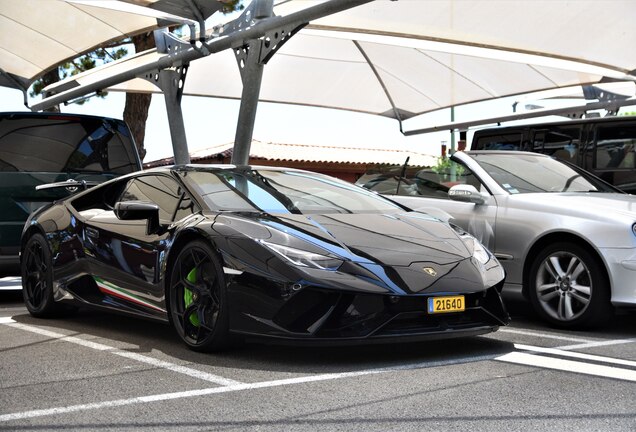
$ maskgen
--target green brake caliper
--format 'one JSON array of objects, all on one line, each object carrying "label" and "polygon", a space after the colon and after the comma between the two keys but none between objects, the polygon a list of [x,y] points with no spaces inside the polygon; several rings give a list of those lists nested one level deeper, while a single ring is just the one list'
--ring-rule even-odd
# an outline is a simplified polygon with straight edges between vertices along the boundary
[{"label": "green brake caliper", "polygon": [[[194,296],[192,292],[186,287],[184,290],[184,298],[185,310],[194,302]],[[188,274],[186,278],[187,281],[195,285],[197,278],[197,269],[193,268]],[[200,323],[197,313],[191,313],[188,318],[191,324],[195,326],[195,327],[199,327]]]}]

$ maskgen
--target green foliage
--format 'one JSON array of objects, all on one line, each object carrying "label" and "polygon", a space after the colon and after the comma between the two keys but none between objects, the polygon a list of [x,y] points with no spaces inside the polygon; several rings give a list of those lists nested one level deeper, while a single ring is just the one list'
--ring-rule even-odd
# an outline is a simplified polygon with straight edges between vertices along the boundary
[{"label": "green foliage", "polygon": [[439,157],[436,165],[431,168],[433,172],[434,172],[440,176],[440,178],[446,178],[450,175],[452,166],[456,167],[455,168],[455,175],[459,176],[463,175],[464,171],[464,167],[463,166],[452,161],[447,157]]},{"label": "green foliage", "polygon": [[636,116],[636,111],[632,111],[628,112],[622,112],[618,114],[621,116]]},{"label": "green foliage", "polygon": [[[112,46],[101,48],[66,62],[58,66],[57,70],[52,70],[39,79],[34,82],[29,95],[33,97],[40,95],[45,87],[58,81],[81,73],[103,64],[119,59],[127,55],[128,49],[124,46],[131,43],[130,39],[125,39]],[[98,97],[105,97],[108,92],[99,92]],[[82,104],[86,101],[79,101],[78,104]]]},{"label": "green foliage", "polygon": [[221,10],[222,13],[226,14],[245,9],[243,3],[242,5],[242,0],[233,0],[224,4],[223,8]]}]

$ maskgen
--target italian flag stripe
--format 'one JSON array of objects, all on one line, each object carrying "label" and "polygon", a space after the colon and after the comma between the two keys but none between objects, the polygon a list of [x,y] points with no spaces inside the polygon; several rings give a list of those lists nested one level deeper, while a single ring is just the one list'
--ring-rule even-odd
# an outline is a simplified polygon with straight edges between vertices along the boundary
[{"label": "italian flag stripe", "polygon": [[109,295],[141,305],[161,312],[166,312],[165,310],[158,307],[154,305],[146,300],[139,297],[131,293],[127,290],[123,288],[102,279],[94,276],[94,280],[95,280],[100,291],[105,294]]}]

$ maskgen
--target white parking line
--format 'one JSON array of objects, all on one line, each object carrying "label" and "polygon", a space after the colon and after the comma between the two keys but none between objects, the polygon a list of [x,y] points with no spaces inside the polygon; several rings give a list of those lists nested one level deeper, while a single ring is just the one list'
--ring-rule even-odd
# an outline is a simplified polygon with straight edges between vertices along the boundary
[{"label": "white parking line", "polygon": [[506,333],[517,334],[536,337],[551,339],[560,340],[564,340],[574,342],[589,343],[596,342],[595,340],[585,339],[572,337],[568,336],[564,336],[552,333],[530,331],[526,330],[520,330],[508,328],[507,328],[497,330],[501,333]]},{"label": "white parking line", "polygon": [[[636,382],[636,370],[631,369],[627,369],[593,363],[588,363],[560,358],[553,357],[525,352],[513,351],[513,352],[497,357],[496,360],[504,362],[549,369],[578,373],[627,381],[632,381]],[[555,349],[515,344],[515,348],[523,350],[530,351],[542,354],[548,354],[610,364],[618,364],[631,367],[636,367],[636,362],[625,360],[559,350]]]},{"label": "white parking line", "polygon": [[188,391],[161,394],[93,403],[22,412],[0,415],[0,422],[25,419],[50,415],[56,415],[88,410],[93,410],[137,404],[193,397],[237,391],[295,384],[302,382],[321,381],[355,376],[364,375],[372,372],[351,372],[353,373],[320,375],[308,377],[256,383],[254,384],[243,384]]},{"label": "white parking line", "polygon": [[539,347],[522,344],[514,344],[515,348],[519,350],[550,354],[565,357],[575,358],[583,360],[626,366],[636,368],[636,361],[627,360],[608,357],[590,354],[566,351],[558,348],[551,348]]},{"label": "white parking line", "polygon": [[[10,318],[0,318],[0,323],[15,328],[117,355],[161,368],[181,373],[221,385],[217,387],[136,397],[91,403],[25,411],[0,415],[0,422],[5,422],[45,416],[116,407],[233,392],[348,378],[413,369],[419,369],[488,360],[494,360],[511,363],[629,381],[636,381],[636,362],[632,361],[581,353],[555,348],[546,348],[520,344],[515,344],[516,351],[498,356],[494,354],[461,357],[389,367],[350,372],[322,374],[254,383],[243,383],[141,355],[117,349],[108,345],[54,332],[37,327],[18,323]],[[524,334],[532,336],[583,342],[586,347],[592,344],[608,344],[615,341],[593,341],[536,332],[506,329],[510,333]],[[636,339],[623,339],[623,343],[634,342]]]},{"label": "white parking line", "polygon": [[492,354],[485,356],[473,356],[456,358],[445,361],[436,361],[412,364],[386,368],[381,368],[350,372],[324,374],[245,384],[244,383],[219,387],[153,395],[93,403],[20,412],[0,415],[0,422],[4,422],[51,415],[70,413],[80,411],[100,409],[146,403],[194,397],[238,391],[259,389],[339,379],[406,370],[464,363],[483,360],[493,360]]},{"label": "white parking line", "polygon": [[608,346],[615,345],[632,343],[636,342],[636,338],[632,338],[628,339],[609,340],[593,342],[579,344],[575,345],[567,345],[559,347],[557,349],[566,350],[571,350],[592,348],[604,346]]},{"label": "white parking line", "polygon": [[15,328],[34,333],[51,338],[71,343],[99,351],[106,351],[112,354],[150,365],[155,367],[172,371],[224,386],[238,385],[242,384],[241,382],[186,367],[163,361],[150,357],[139,354],[121,350],[104,344],[90,341],[79,338],[58,333],[36,327],[15,322],[14,320],[9,321],[5,318],[0,320],[0,323]]},{"label": "white parking line", "polygon": [[596,376],[636,382],[636,371],[601,365],[597,365],[569,360],[560,359],[515,351],[497,358],[497,360],[505,362],[537,367],[577,373]]}]

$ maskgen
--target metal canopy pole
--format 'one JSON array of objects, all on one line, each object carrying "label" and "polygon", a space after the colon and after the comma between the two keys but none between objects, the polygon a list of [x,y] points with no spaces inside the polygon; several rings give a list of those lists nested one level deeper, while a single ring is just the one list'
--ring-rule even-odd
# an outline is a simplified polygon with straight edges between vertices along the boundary
[{"label": "metal canopy pole", "polygon": [[[140,77],[150,82],[162,90],[166,106],[166,110],[170,132],[175,164],[189,164],[190,160],[181,103],[186,76],[189,64],[185,63],[175,67],[146,72],[143,76]],[[158,53],[167,53],[170,51],[169,46],[174,46],[174,50],[185,49],[186,44],[179,40],[176,40],[166,33],[161,31],[155,31],[154,35]]]},{"label": "metal canopy pole", "polygon": [[[244,47],[234,50],[241,75],[243,86],[240,109],[237,124],[231,163],[237,165],[244,165],[248,163],[256,115],[264,68],[264,63],[260,56],[263,39],[250,40]],[[255,19],[265,19],[273,16],[273,0],[255,0],[252,4],[255,8]]]},{"label": "metal canopy pole", "polygon": [[259,41],[251,41],[245,50],[248,54],[246,57],[244,67],[241,71],[243,86],[241,101],[236,130],[234,146],[231,159],[231,163],[235,165],[246,165],[249,160],[249,155],[253,134],[256,115],[262,80],[264,65],[259,62],[255,55],[250,55],[250,53],[258,49]]},{"label": "metal canopy pole", "polygon": [[190,160],[181,105],[183,89],[183,82],[187,68],[186,66],[182,66],[174,70],[165,69],[159,72],[159,86],[162,90],[164,94],[174,156],[174,164],[189,164]]}]

